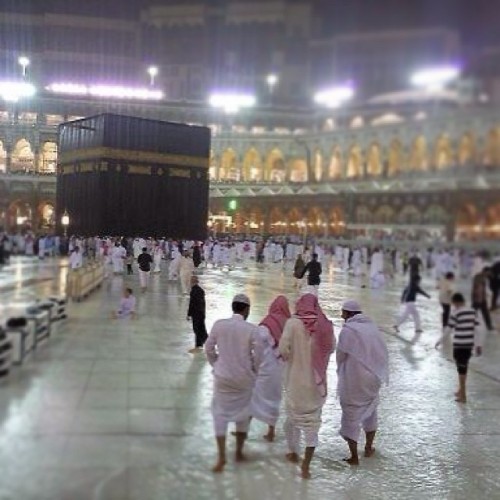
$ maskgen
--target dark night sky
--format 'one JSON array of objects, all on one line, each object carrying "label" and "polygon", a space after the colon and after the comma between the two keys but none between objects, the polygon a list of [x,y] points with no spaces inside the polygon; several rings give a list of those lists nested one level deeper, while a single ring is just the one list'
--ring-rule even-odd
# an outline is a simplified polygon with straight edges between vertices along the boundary
[{"label": "dark night sky", "polygon": [[[500,43],[500,30],[498,26],[500,18],[500,0],[310,0],[323,21],[323,35],[350,32],[417,27],[438,27],[443,26],[459,29],[466,44],[475,47],[486,44]],[[65,12],[135,18],[140,7],[152,3],[156,4],[167,3],[190,3],[190,0],[0,0],[1,10],[23,10],[29,12]],[[223,3],[228,0],[206,0],[215,3]]]}]

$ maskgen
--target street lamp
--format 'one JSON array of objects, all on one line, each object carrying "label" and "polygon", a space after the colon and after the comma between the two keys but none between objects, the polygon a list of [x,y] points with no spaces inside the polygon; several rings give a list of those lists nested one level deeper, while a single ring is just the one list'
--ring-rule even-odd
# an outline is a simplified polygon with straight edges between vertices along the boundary
[{"label": "street lamp", "polygon": [[158,74],[159,70],[157,66],[150,66],[147,71],[150,77],[150,85],[153,86],[155,85],[155,79]]},{"label": "street lamp", "polygon": [[275,74],[269,74],[266,80],[269,87],[270,93],[273,93],[275,87],[279,81],[279,77]]},{"label": "street lamp", "polygon": [[70,222],[70,218],[68,213],[67,210],[65,210],[61,218],[61,223],[64,229],[64,236],[66,239],[67,235],[67,230]]},{"label": "street lamp", "polygon": [[27,67],[29,66],[30,62],[29,58],[25,56],[21,56],[18,58],[18,62],[19,64],[22,68],[22,74],[23,78],[25,78],[27,73]]}]

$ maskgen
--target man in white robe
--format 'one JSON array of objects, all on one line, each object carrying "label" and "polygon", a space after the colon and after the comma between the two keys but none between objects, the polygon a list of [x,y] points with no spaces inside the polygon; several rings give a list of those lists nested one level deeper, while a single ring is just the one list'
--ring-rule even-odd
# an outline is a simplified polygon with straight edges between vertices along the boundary
[{"label": "man in white robe", "polygon": [[214,382],[212,406],[215,433],[218,451],[218,459],[216,465],[212,469],[215,474],[223,472],[226,461],[226,436],[229,422],[236,422],[236,461],[245,461],[243,450],[247,436],[250,419],[250,405],[255,382],[262,357],[262,347],[259,337],[259,327],[246,321],[250,311],[250,300],[246,295],[240,294],[233,298],[232,306],[233,314],[232,318],[217,321],[213,326],[205,346],[207,358],[213,369]]},{"label": "man in white robe", "polygon": [[362,427],[366,434],[365,457],[371,457],[374,453],[373,443],[377,429],[377,409],[379,402],[379,392],[382,384],[388,382],[388,355],[385,341],[376,324],[369,318],[362,314],[360,305],[356,301],[350,300],[344,303],[342,307],[342,317],[345,323],[339,335],[339,340],[337,346],[337,366],[338,382],[337,393],[342,411],[340,435],[347,441],[351,455],[346,461],[351,465],[359,465],[357,444]]},{"label": "man in white robe", "polygon": [[179,269],[179,273],[181,288],[181,290],[184,295],[188,295],[191,288],[191,278],[193,275],[195,269],[193,259],[189,255],[189,254],[186,250],[183,256],[180,260]]},{"label": "man in white robe", "polygon": [[153,273],[156,274],[161,272],[161,264],[163,256],[163,250],[160,244],[158,242],[154,248],[153,257],[154,264]]},{"label": "man in white robe", "polygon": [[301,465],[302,479],[310,479],[310,464],[318,443],[318,435],[321,424],[322,409],[326,400],[327,390],[326,373],[330,357],[335,347],[335,339],[331,322],[326,318],[318,304],[317,297],[310,293],[306,293],[298,301],[296,305],[296,314],[285,323],[284,331],[279,344],[279,351],[286,363],[284,383],[285,391],[285,403],[287,418],[285,424],[285,430],[288,448],[286,459],[293,463],[299,463],[299,449],[301,433],[303,434],[306,448],[304,459]]},{"label": "man in white robe", "polygon": [[121,245],[117,242],[114,247],[111,254],[111,258],[113,266],[113,270],[114,274],[123,274],[124,268],[124,264],[126,257],[126,249]]}]

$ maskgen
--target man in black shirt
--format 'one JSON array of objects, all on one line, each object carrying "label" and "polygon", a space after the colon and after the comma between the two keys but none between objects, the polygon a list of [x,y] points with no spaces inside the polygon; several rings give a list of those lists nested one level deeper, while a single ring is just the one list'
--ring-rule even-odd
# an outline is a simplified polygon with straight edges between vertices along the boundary
[{"label": "man in black shirt", "polygon": [[422,273],[420,273],[423,263],[419,256],[415,253],[409,258],[408,264],[410,275],[410,280],[414,277],[418,276]]},{"label": "man in black shirt", "polygon": [[305,267],[301,275],[302,279],[307,272],[308,274],[308,286],[319,286],[321,281],[320,276],[322,273],[322,267],[320,262],[318,262],[318,255],[315,253],[312,254],[312,259]]},{"label": "man in black shirt", "polygon": [[151,266],[153,259],[151,255],[147,253],[147,249],[145,246],[142,250],[142,252],[137,259],[139,267],[139,272],[140,284],[142,293],[144,293],[147,289],[150,274]]},{"label": "man in black shirt", "polygon": [[417,295],[422,295],[430,299],[430,295],[420,288],[421,277],[417,275],[411,277],[409,285],[405,289],[402,295],[401,302],[404,307],[404,309],[398,318],[397,323],[394,327],[397,333],[399,332],[399,328],[411,315],[413,319],[415,327],[415,333],[418,334],[422,333],[420,315],[416,305]]},{"label": "man in black shirt", "polygon": [[190,353],[203,352],[203,346],[207,340],[208,336],[205,324],[206,311],[205,294],[204,290],[199,285],[199,279],[195,276],[191,276],[191,284],[190,299],[187,316],[187,320],[191,319],[195,336],[195,348],[189,350]]}]

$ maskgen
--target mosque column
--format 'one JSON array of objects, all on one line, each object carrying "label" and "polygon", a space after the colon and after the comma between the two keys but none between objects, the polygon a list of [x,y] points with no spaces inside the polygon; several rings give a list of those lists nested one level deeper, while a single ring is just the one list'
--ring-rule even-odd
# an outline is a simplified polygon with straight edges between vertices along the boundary
[{"label": "mosque column", "polygon": [[11,172],[12,160],[12,145],[8,144],[5,145],[6,159],[6,171],[7,173]]}]

